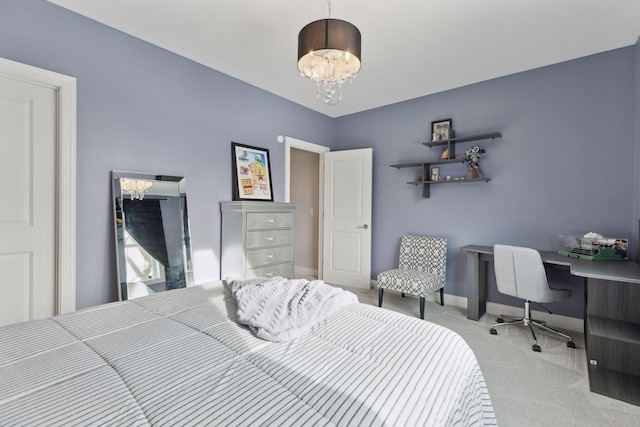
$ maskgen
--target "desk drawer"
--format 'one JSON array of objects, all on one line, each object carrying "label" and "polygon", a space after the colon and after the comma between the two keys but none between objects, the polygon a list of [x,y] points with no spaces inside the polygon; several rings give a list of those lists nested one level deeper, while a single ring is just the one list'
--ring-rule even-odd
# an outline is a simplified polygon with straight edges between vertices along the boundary
[{"label": "desk drawer", "polygon": [[292,246],[281,246],[279,247],[260,249],[255,249],[246,251],[246,268],[248,269],[255,268],[267,265],[285,262],[289,262],[293,260],[293,253]]},{"label": "desk drawer", "polygon": [[293,236],[293,230],[274,230],[272,231],[248,231],[246,234],[245,248],[248,249],[290,245],[292,244]]},{"label": "desk drawer", "polygon": [[246,214],[246,224],[247,230],[255,230],[279,228],[292,228],[293,224],[293,213],[289,212],[276,212],[272,213],[264,212],[250,212]]},{"label": "desk drawer", "polygon": [[287,278],[292,278],[293,274],[293,265],[292,261],[287,263],[286,263],[246,270],[246,278],[262,277],[266,277],[268,278],[277,276],[281,276]]}]

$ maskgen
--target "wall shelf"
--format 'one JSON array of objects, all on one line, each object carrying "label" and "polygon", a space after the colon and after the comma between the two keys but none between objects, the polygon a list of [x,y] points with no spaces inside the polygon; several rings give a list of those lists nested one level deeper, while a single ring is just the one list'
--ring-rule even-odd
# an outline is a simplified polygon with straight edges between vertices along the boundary
[{"label": "wall shelf", "polygon": [[470,136],[452,138],[447,140],[437,141],[425,142],[422,144],[429,147],[440,146],[444,146],[449,144],[469,142],[483,140],[493,139],[498,138],[502,136],[500,132],[492,132],[490,133],[482,134],[478,134]]},{"label": "wall shelf", "polygon": [[473,182],[488,182],[492,179],[484,177],[485,178],[481,178],[457,179],[459,180],[452,179],[448,181],[447,180],[431,181],[419,181],[407,182],[407,184],[421,185],[442,184],[453,184]]},{"label": "wall shelf", "polygon": [[[502,137],[500,131],[452,138],[446,140],[425,142],[421,144],[428,147],[447,146],[449,157],[448,159],[442,159],[426,160],[418,162],[410,162],[394,164],[389,166],[397,169],[421,167],[423,170],[423,178],[431,177],[431,166],[436,165],[443,165],[466,162],[461,158],[456,158],[455,149],[456,144],[463,143],[486,140],[491,140]],[[433,184],[454,184],[480,182],[491,182],[490,178],[482,177],[484,178],[452,179],[448,181],[444,179],[436,181],[432,181],[428,180],[407,182],[407,184],[418,185],[422,185],[422,194],[423,198],[430,198],[430,186]]]}]

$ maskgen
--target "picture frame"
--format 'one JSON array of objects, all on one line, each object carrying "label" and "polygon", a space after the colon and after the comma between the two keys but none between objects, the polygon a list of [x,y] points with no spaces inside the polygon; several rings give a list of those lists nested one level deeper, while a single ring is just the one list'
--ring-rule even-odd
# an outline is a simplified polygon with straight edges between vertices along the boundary
[{"label": "picture frame", "polygon": [[431,122],[432,142],[443,141],[448,140],[454,136],[454,133],[452,125],[452,119],[451,118],[447,119],[439,120]]},{"label": "picture frame", "polygon": [[231,143],[232,161],[232,201],[266,201],[273,202],[273,193],[269,153],[268,149],[233,142]]},{"label": "picture frame", "polygon": [[431,181],[439,181],[440,179],[440,168],[438,167],[432,167],[431,170]]}]

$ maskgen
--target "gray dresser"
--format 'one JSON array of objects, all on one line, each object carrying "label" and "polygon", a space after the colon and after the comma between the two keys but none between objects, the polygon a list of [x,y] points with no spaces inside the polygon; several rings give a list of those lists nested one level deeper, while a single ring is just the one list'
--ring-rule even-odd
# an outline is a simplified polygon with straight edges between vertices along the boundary
[{"label": "gray dresser", "polygon": [[221,202],[222,219],[221,246],[221,280],[230,277],[236,278],[265,277],[282,276],[288,278],[293,278],[294,265],[293,230],[295,205],[287,203],[235,201],[237,202]]}]

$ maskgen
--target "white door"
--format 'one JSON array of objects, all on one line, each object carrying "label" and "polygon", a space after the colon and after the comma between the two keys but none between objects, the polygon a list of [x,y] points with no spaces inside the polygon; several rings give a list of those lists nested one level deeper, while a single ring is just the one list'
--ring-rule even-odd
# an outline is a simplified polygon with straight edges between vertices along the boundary
[{"label": "white door", "polygon": [[372,193],[372,148],[331,152],[324,153],[325,171],[324,175],[323,266],[323,280],[328,283],[368,289],[370,285],[371,273],[371,215]]},{"label": "white door", "polygon": [[57,133],[57,95],[55,89],[6,77],[0,75],[0,183],[0,294],[0,326],[54,315],[56,306],[56,155]]}]

